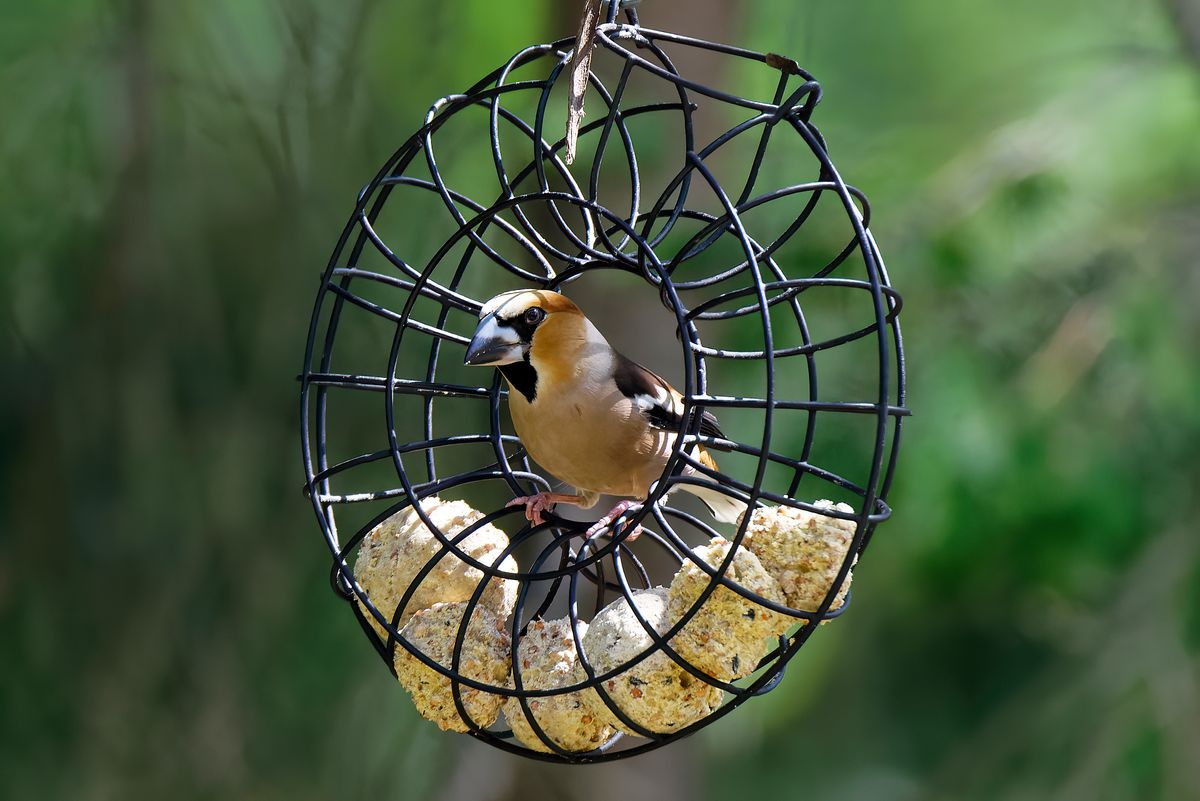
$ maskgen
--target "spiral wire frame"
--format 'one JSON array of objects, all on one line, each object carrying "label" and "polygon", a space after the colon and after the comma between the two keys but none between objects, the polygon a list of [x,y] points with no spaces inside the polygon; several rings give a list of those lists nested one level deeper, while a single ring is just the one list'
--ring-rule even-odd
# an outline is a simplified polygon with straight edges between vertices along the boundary
[{"label": "spiral wire frame", "polygon": [[[810,116],[822,95],[817,81],[790,59],[644,28],[630,9],[621,22],[614,2],[597,32],[596,47],[620,60],[620,75],[611,89],[593,72],[589,78],[591,94],[605,105],[580,133],[597,141],[593,163],[583,186],[562,159],[565,141],[547,139],[552,91],[568,65],[573,38],[527,48],[463,93],[444,97],[362,192],[322,276],[308,336],[301,382],[301,434],[306,490],[333,558],[331,580],[392,672],[395,648],[404,648],[425,665],[450,679],[457,711],[477,738],[509,751],[544,760],[589,764],[640,754],[698,730],[779,683],[785,668],[817,627],[806,624],[839,616],[834,600],[876,527],[891,515],[886,499],[896,463],[905,399],[903,348],[897,316],[901,305],[869,228],[867,198],[842,181]],[[460,532],[441,532],[418,501],[458,488],[501,481],[514,496],[551,488],[512,435],[503,433],[501,403],[506,395],[497,372],[489,387],[437,380],[443,347],[455,361],[468,339],[447,325],[452,313],[469,320],[478,314],[482,302],[459,289],[478,258],[515,279],[555,291],[593,269],[620,270],[638,277],[657,293],[674,318],[682,345],[684,412],[666,468],[640,508],[621,519],[630,526],[647,522],[643,542],[680,566],[689,559],[712,578],[687,613],[660,635],[631,601],[630,606],[655,646],[611,670],[598,673],[583,650],[579,626],[586,585],[594,595],[593,616],[609,601],[655,585],[652,572],[621,536],[584,536],[589,525],[551,515],[538,527],[524,521],[520,508],[501,507]],[[667,503],[666,493],[682,482],[706,485],[756,506],[766,501],[854,521],[852,547],[822,602],[814,611],[796,610],[758,596],[725,575],[747,530],[749,514],[738,524],[727,559],[715,567],[693,557],[682,527],[719,537],[711,524]],[[564,589],[576,647],[587,680],[567,687],[540,691],[524,687],[519,660],[512,659],[512,686],[491,685],[461,674],[460,663],[468,622],[487,585],[496,577],[520,582],[516,608],[509,623],[513,655],[529,621],[546,614]],[[750,679],[726,684],[702,672],[673,649],[671,640],[720,586],[798,622],[765,656]],[[603,684],[660,650],[697,679],[729,693],[724,704],[706,717],[670,735],[649,731],[629,718],[610,697]],[[443,548],[419,573],[394,608],[378,608],[356,579],[350,557],[372,528],[411,505]],[[447,553],[484,573],[457,631],[451,665],[439,664],[403,638],[395,625],[422,580]],[[433,142],[449,119],[471,107],[488,113],[491,155],[502,192],[488,205],[447,186]],[[529,705],[534,699],[593,688],[617,718],[646,741],[617,736],[595,751],[570,754],[545,735]],[[422,267],[408,262],[375,227],[384,205],[396,190],[431,192],[454,221],[454,233]],[[775,258],[803,227],[825,194],[838,200],[854,234],[844,248],[811,277],[788,279]],[[380,449],[333,462],[327,448],[329,400],[336,393],[381,393],[388,442]],[[855,414],[874,419],[874,443],[866,481],[859,483],[810,462],[818,415]],[[771,101],[736,96],[682,76],[668,55],[669,46],[763,64],[780,75]],[[868,337],[877,343],[877,390],[868,401],[836,401],[818,397],[816,354]],[[665,113],[681,120],[685,162],[651,203],[646,203],[630,121]],[[394,332],[384,375],[335,372],[333,362],[339,323],[354,308],[385,320]],[[819,286],[859,290],[870,296],[873,320],[857,329],[815,342],[810,335],[800,298]],[[795,132],[820,166],[816,180],[753,195],[774,130]],[[506,729],[480,727],[463,706],[461,691],[467,687],[520,700],[526,719],[550,753],[525,748]],[[754,360],[766,368],[762,398],[712,394],[708,386],[708,360]],[[443,398],[472,400],[487,407],[489,432],[435,437],[432,410]],[[701,416],[709,408],[762,412],[762,441],[743,443],[700,435]],[[725,191],[709,163],[724,145],[748,131],[759,135],[748,176],[736,194]],[[758,242],[743,222],[748,211],[785,198],[808,195],[806,205],[772,242]],[[699,324],[756,317],[762,347],[725,349],[702,344]],[[502,554],[485,564],[457,546],[481,527],[508,519],[522,525]],[[629,176],[629,213],[617,213],[599,201],[603,156],[623,157]],[[743,260],[712,275],[686,280],[675,276],[725,236],[735,237]],[[846,490],[856,497],[854,514],[814,506],[794,498],[806,474]],[[697,442],[753,458],[755,474],[745,482],[707,468],[689,452]],[[702,104],[732,106],[747,116],[701,147],[692,115]],[[807,412],[804,442],[797,457],[772,450],[776,411]],[[470,444],[490,446],[495,462],[449,475],[438,472],[436,454]],[[809,381],[808,398],[796,399],[777,395],[776,362],[803,358]],[[399,486],[375,491],[342,492],[358,468],[391,461]],[[396,398],[418,398],[423,412],[423,440],[399,441]],[[623,99],[634,75],[667,83],[673,99],[624,107]],[[417,379],[397,375],[403,346],[415,338],[430,342],[425,374]],[[384,507],[343,541],[334,509],[371,501]],[[785,308],[802,336],[802,344],[776,347],[771,307]],[[498,565],[536,537],[548,539],[526,570],[506,571]],[[749,282],[690,306],[680,296],[734,279]],[[399,293],[404,303],[392,309],[356,290],[364,283]],[[536,97],[536,117],[529,123],[505,105],[517,93]],[[531,147],[516,170],[501,141],[515,132]],[[794,473],[786,494],[763,487],[770,465]],[[831,276],[854,253],[863,260],[865,279]],[[688,205],[699,187],[719,200],[719,214]],[[550,67],[544,78],[514,78],[512,74],[544,60]],[[379,273],[362,265],[371,250],[383,256],[392,271]],[[423,478],[403,462],[406,455],[423,456]],[[436,319],[419,319],[418,300],[436,307]],[[675,246],[684,220],[700,229]],[[452,271],[450,281],[432,280],[437,267]],[[501,248],[488,239],[495,232],[508,243]]]}]

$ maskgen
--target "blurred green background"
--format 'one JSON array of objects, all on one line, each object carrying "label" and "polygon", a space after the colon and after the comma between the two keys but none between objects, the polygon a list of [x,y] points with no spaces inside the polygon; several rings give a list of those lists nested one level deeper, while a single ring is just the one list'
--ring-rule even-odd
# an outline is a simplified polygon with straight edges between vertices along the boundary
[{"label": "blurred green background", "polygon": [[327,585],[327,556],[300,488],[295,377],[320,271],[360,188],[441,95],[466,86],[526,44],[572,33],[578,2],[229,0],[0,0],[0,491],[0,797],[54,799],[565,798],[1112,799],[1200,799],[1200,14],[1197,0],[942,1],[645,0],[642,19],[654,25],[796,56],[827,91],[816,115],[842,173],[873,200],[873,228],[902,293],[912,408],[887,522],[857,572],[853,610],[812,637],[778,690],[675,747],[611,767],[555,768],[509,757],[420,721]]}]

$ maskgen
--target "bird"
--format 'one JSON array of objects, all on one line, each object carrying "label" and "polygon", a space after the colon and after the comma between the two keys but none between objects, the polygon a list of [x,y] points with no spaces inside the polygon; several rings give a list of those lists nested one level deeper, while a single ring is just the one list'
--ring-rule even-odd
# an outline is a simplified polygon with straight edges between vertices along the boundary
[{"label": "bird", "polygon": [[[586,532],[589,537],[606,531],[621,516],[643,503],[669,460],[685,410],[684,397],[663,378],[618,352],[572,300],[557,291],[529,289],[500,293],[482,305],[477,326],[467,346],[464,363],[470,366],[495,366],[509,385],[508,404],[514,428],[527,453],[556,479],[575,488],[575,493],[544,492],[516,498],[508,505],[524,505],[526,519],[537,526],[544,522],[543,513],[561,502],[588,509],[596,505],[601,495],[624,497]],[[736,523],[748,505],[709,486],[681,483],[673,486],[699,497],[717,521]],[[698,433],[709,438],[725,439],[714,415],[704,410]],[[689,455],[714,472],[717,464],[707,449],[696,443]],[[629,543],[642,532],[640,525],[624,532]],[[683,475],[701,475],[689,464]]]}]

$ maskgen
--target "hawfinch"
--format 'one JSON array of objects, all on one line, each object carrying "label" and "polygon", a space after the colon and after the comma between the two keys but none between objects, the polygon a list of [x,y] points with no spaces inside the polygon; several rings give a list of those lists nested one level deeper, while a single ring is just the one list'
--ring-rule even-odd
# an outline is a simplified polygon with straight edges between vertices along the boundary
[{"label": "hawfinch", "polygon": [[[510,387],[508,399],[515,430],[529,455],[553,476],[577,489],[577,495],[548,492],[515,499],[510,505],[525,504],[527,520],[541,525],[543,512],[562,502],[590,509],[603,493],[637,500],[623,500],[589,529],[588,536],[599,533],[647,496],[651,484],[660,478],[671,453],[684,409],[682,396],[659,376],[618,353],[571,299],[547,290],[520,290],[500,294],[485,303],[464,360],[467,365],[497,366]],[[747,506],[742,502],[708,487],[680,483],[677,487],[700,497],[716,519],[735,523]],[[723,438],[715,417],[705,411],[699,430],[702,435]],[[692,454],[703,466],[716,470],[716,463],[705,449],[697,445]],[[641,528],[629,533],[629,541],[636,537]],[[689,466],[684,475],[696,473]]]}]

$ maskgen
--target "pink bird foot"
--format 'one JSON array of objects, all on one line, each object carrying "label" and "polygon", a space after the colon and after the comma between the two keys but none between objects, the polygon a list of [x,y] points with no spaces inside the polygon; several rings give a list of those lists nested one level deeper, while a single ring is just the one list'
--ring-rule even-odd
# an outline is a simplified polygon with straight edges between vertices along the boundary
[{"label": "pink bird foot", "polygon": [[[603,532],[607,529],[619,518],[631,509],[640,508],[640,502],[626,499],[619,502],[604,516],[588,529],[586,536],[590,538]],[[638,525],[629,532],[625,538],[625,542],[632,543],[640,536],[643,530],[642,526]],[[614,536],[618,533],[614,531]]]},{"label": "pink bird foot", "polygon": [[536,525],[541,525],[545,522],[542,516],[543,512],[552,510],[557,503],[581,504],[583,500],[581,496],[557,493],[543,492],[535,495],[518,497],[509,502],[506,507],[525,505],[525,518],[530,522]]}]

